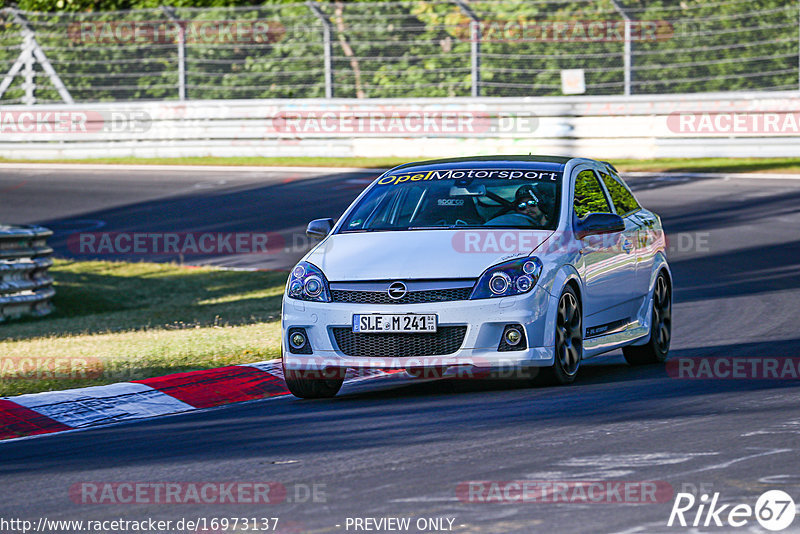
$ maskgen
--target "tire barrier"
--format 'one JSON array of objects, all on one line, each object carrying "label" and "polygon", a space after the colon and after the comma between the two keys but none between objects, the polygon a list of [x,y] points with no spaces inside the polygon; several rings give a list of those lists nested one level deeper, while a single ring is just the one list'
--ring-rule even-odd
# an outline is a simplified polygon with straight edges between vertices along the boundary
[{"label": "tire barrier", "polygon": [[51,256],[53,249],[48,246],[46,242],[53,232],[41,226],[29,225],[16,226],[0,225],[0,322],[23,316],[42,316],[51,313],[53,309],[51,301],[55,294],[53,279],[47,270],[54,264]]}]

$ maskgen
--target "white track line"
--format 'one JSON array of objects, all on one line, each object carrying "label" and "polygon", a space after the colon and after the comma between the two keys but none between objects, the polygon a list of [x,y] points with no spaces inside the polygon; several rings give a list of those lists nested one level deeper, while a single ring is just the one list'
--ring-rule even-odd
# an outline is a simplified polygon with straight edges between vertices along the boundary
[{"label": "white track line", "polygon": [[73,428],[77,428],[130,419],[139,419],[195,410],[196,408],[145,384],[128,382],[66,390],[27,394],[6,399]]},{"label": "white track line", "polygon": [[[196,408],[146,384],[126,382],[57,391],[45,392],[0,398],[11,401],[68,426],[68,430],[10,438],[0,441],[0,447],[4,443],[26,439],[39,439],[65,433],[137,422],[158,417],[166,417],[201,412],[261,401],[294,398],[288,393],[205,408]],[[359,373],[348,369],[345,386],[369,380],[397,376],[377,369]],[[243,367],[253,367],[282,379],[283,375],[280,359],[239,365]]]}]

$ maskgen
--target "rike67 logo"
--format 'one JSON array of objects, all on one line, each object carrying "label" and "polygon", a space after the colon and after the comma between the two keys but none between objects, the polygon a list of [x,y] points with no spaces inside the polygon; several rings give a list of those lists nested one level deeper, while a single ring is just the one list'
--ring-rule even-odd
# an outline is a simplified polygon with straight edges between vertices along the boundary
[{"label": "rike67 logo", "polygon": [[713,527],[740,528],[750,524],[754,519],[762,527],[770,531],[781,531],[789,527],[794,520],[796,512],[795,503],[791,496],[782,490],[770,490],[758,497],[754,507],[746,503],[730,504],[719,504],[720,492],[715,492],[711,497],[704,493],[698,500],[692,493],[678,493],[672,507],[667,526],[698,527]]}]

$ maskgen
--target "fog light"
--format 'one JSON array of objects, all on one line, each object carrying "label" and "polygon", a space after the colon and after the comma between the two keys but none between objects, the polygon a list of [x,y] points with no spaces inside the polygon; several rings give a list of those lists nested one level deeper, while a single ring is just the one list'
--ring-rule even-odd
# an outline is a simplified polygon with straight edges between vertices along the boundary
[{"label": "fog light", "polygon": [[505,339],[506,343],[512,346],[516,346],[522,340],[522,335],[520,331],[516,328],[508,328],[505,333]]},{"label": "fog light", "polygon": [[301,332],[297,332],[292,334],[290,338],[290,343],[294,349],[300,349],[304,347],[306,343],[306,338]]},{"label": "fog light", "polygon": [[528,345],[524,328],[520,323],[513,323],[511,324],[505,324],[498,347],[498,352],[519,351],[527,350]]},{"label": "fog light", "polygon": [[293,354],[313,354],[313,349],[309,338],[305,329],[300,327],[291,327],[287,333],[287,339],[288,351]]}]

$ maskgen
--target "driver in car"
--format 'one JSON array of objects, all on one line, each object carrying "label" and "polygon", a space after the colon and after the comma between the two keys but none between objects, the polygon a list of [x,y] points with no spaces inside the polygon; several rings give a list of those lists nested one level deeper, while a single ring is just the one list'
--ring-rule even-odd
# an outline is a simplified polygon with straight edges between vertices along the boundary
[{"label": "driver in car", "polygon": [[546,202],[541,193],[537,193],[531,185],[523,185],[516,191],[514,205],[516,212],[525,216],[531,220],[535,226],[546,227],[549,221],[547,214],[543,209]]},{"label": "driver in car", "polygon": [[483,226],[503,226],[529,228],[548,228],[553,221],[555,203],[550,192],[537,188],[529,183],[517,188],[513,201],[509,201],[489,192],[488,196],[503,206],[495,216],[486,222]]}]

